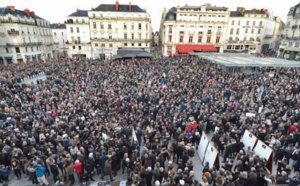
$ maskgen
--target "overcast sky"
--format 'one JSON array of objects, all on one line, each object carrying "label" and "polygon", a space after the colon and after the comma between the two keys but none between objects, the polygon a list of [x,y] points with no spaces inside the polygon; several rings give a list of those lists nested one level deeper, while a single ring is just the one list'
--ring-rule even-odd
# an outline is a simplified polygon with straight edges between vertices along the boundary
[{"label": "overcast sky", "polygon": [[[148,13],[150,13],[152,22],[152,26],[154,31],[158,31],[162,12],[164,8],[170,9],[171,7],[184,6],[185,4],[192,5],[201,5],[207,2],[213,5],[229,7],[230,10],[236,10],[236,7],[241,6],[247,9],[251,9],[255,8],[257,9],[266,8],[276,16],[279,16],[286,23],[286,16],[288,12],[290,7],[294,6],[299,3],[299,0],[284,0],[286,1],[278,0],[211,0],[203,1],[197,0],[119,0],[119,4],[127,4],[131,1],[131,4],[139,5],[142,9],[146,8]],[[17,9],[23,10],[27,8],[31,11],[35,11],[36,15],[48,20],[52,23],[62,23],[66,20],[66,16],[67,16],[73,12],[78,8],[82,10],[89,10],[96,7],[101,4],[113,4],[117,1],[113,0],[0,0],[0,7],[4,7],[9,5],[13,5]]]}]

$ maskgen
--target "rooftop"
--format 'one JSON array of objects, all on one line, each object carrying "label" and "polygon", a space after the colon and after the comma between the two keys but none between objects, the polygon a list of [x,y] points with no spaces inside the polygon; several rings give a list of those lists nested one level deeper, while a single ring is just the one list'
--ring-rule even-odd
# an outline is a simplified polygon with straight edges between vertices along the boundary
[{"label": "rooftop", "polygon": [[[5,15],[10,14],[15,16],[19,16],[25,18],[30,18],[30,17],[34,19],[39,19],[44,20],[44,19],[36,15],[35,12],[31,11],[27,10],[29,9],[21,10],[15,9],[15,7],[13,6],[9,6],[7,7],[0,7],[0,15]],[[24,12],[27,11],[27,13]]]},{"label": "rooftop", "polygon": [[217,11],[225,11],[229,9],[226,7],[222,7],[212,6],[209,4],[203,4],[205,5],[199,6],[193,6],[187,5],[180,7],[180,10],[189,9],[197,10],[201,10],[201,8],[202,6],[206,6],[206,10]]},{"label": "rooftop", "polygon": [[66,25],[65,24],[53,23],[55,24],[50,24],[50,27],[53,29],[66,29]]},{"label": "rooftop", "polygon": [[88,11],[86,10],[77,10],[77,11],[69,15],[68,17],[88,17]]},{"label": "rooftop", "polygon": [[142,10],[139,6],[135,5],[131,5],[131,11],[129,9],[129,5],[124,5],[118,4],[119,8],[120,9],[116,10],[116,5],[114,4],[102,4],[97,7],[98,8],[93,9],[93,11],[103,11],[118,12],[144,12],[144,10]]},{"label": "rooftop", "polygon": [[300,67],[300,62],[296,61],[289,60],[277,58],[266,58],[256,57],[252,55],[244,54],[221,53],[193,53],[193,55],[197,55],[201,58],[211,61],[218,64],[222,66],[231,67]]},{"label": "rooftop", "polygon": [[[230,17],[244,17],[245,14],[258,14],[262,15],[264,14],[268,14],[267,9],[266,11],[262,11],[262,9],[255,9],[251,10],[237,11],[230,11]],[[263,10],[265,10],[264,8]]]}]

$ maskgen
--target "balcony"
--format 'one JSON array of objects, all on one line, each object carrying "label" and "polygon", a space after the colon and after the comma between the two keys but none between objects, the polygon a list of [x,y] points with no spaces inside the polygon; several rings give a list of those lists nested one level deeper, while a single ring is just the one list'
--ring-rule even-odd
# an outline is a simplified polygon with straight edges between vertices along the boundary
[{"label": "balcony", "polygon": [[298,27],[298,25],[294,25],[293,24],[292,29],[297,29]]},{"label": "balcony", "polygon": [[36,23],[34,21],[32,22],[17,20],[11,19],[13,20],[5,19],[0,19],[0,23],[14,23],[23,24],[32,25],[36,25]]},{"label": "balcony", "polygon": [[217,32],[216,35],[220,36],[221,34],[222,36],[222,32]]},{"label": "balcony", "polygon": [[72,45],[87,44],[91,44],[91,42],[86,42],[74,40],[75,41],[67,41],[64,43]]},{"label": "balcony", "polygon": [[269,34],[266,34],[264,37],[264,39],[269,39],[273,38],[273,35]]},{"label": "balcony", "polygon": [[8,30],[8,35],[19,35],[20,34],[19,31],[15,30]]},{"label": "balcony", "polygon": [[150,21],[150,18],[140,17],[116,17],[100,16],[89,16],[90,19],[95,20],[110,20],[115,21],[119,20],[122,21]]},{"label": "balcony", "polygon": [[150,42],[153,40],[149,39],[131,39],[127,38],[129,39],[120,38],[116,39],[117,38],[112,39],[104,38],[91,38],[92,41],[96,41],[107,42],[136,42],[134,43],[143,42]]},{"label": "balcony", "polygon": [[26,46],[29,46],[42,45],[42,42],[26,42],[20,45]]}]

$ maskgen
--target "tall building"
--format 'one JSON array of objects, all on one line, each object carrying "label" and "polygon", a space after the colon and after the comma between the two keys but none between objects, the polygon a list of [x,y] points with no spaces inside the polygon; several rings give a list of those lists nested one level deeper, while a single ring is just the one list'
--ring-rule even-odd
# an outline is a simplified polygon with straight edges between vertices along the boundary
[{"label": "tall building", "polygon": [[68,39],[67,36],[67,31],[66,26],[67,25],[58,23],[59,24],[51,24],[50,26],[52,30],[52,33],[54,41],[54,58],[63,57],[67,57],[68,53],[68,49],[69,49],[67,44],[66,43]]},{"label": "tall building", "polygon": [[288,11],[287,19],[284,32],[283,35],[283,39],[281,43],[279,52],[279,56],[288,59],[300,59],[300,3],[295,6],[290,8],[289,13]]},{"label": "tall building", "polygon": [[52,32],[50,27],[50,23],[46,20],[38,16],[32,11],[25,9],[24,11],[15,9],[14,5],[0,8],[0,63],[10,63],[27,62],[39,60],[45,60],[53,57],[53,41]]},{"label": "tall building", "polygon": [[117,0],[115,4],[102,4],[88,12],[89,24],[90,28],[91,42],[93,53],[93,58],[110,58],[117,53],[118,48],[142,48],[149,52],[151,47],[152,30],[150,16],[147,12],[136,5],[131,5],[131,2],[127,5],[121,5]]},{"label": "tall building", "polygon": [[67,21],[65,21],[67,32],[67,39],[66,43],[69,49],[69,50],[68,54],[69,58],[74,58],[78,59],[83,58],[91,58],[93,57],[90,38],[90,29],[89,24],[88,11],[86,10],[81,10],[77,9],[76,12],[75,12],[71,14],[67,17]]},{"label": "tall building", "polygon": [[223,52],[223,46],[225,39],[227,29],[227,25],[229,16],[229,12],[228,8],[224,7],[220,7],[212,6],[209,4],[205,4],[200,6],[191,6],[187,5],[180,7],[181,6],[171,8],[167,13],[166,8],[162,15],[162,19],[160,27],[160,33],[162,48],[162,52],[163,56],[170,56],[175,55],[186,54],[192,52]]},{"label": "tall building", "polygon": [[232,52],[255,53],[260,53],[265,51],[269,49],[273,49],[275,45],[274,38],[275,40],[274,33],[278,33],[278,30],[275,30],[276,19],[269,13],[267,9],[258,9],[246,10],[242,7],[238,7],[236,11],[231,11],[228,24],[228,29],[226,39],[225,48],[225,52]]}]

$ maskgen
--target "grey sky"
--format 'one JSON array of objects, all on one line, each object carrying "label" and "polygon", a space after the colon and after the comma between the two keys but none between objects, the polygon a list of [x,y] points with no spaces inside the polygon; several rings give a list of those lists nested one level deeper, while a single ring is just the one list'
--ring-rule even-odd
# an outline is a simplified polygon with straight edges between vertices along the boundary
[{"label": "grey sky", "polygon": [[[208,2],[213,5],[229,7],[231,11],[232,10],[236,10],[236,7],[241,6],[247,9],[251,9],[255,8],[257,9],[266,8],[276,16],[279,16],[285,23],[286,19],[286,16],[290,7],[295,5],[299,3],[299,0],[288,0],[284,1],[274,0],[213,0],[205,1],[193,0],[119,0],[119,4],[127,4],[131,1],[131,4],[135,4],[140,6],[142,8],[146,8],[148,13],[150,13],[152,22],[152,26],[154,31],[158,31],[162,13],[163,9],[165,8],[169,9],[174,6],[184,6],[185,4],[192,5],[201,5]],[[62,23],[66,20],[66,16],[76,11],[77,8],[84,10],[89,10],[96,7],[101,4],[114,4],[116,0],[0,0],[0,7],[11,5],[15,6],[16,9],[25,10],[23,9],[27,8],[32,11],[35,11],[36,14],[48,20],[52,23]]]}]

